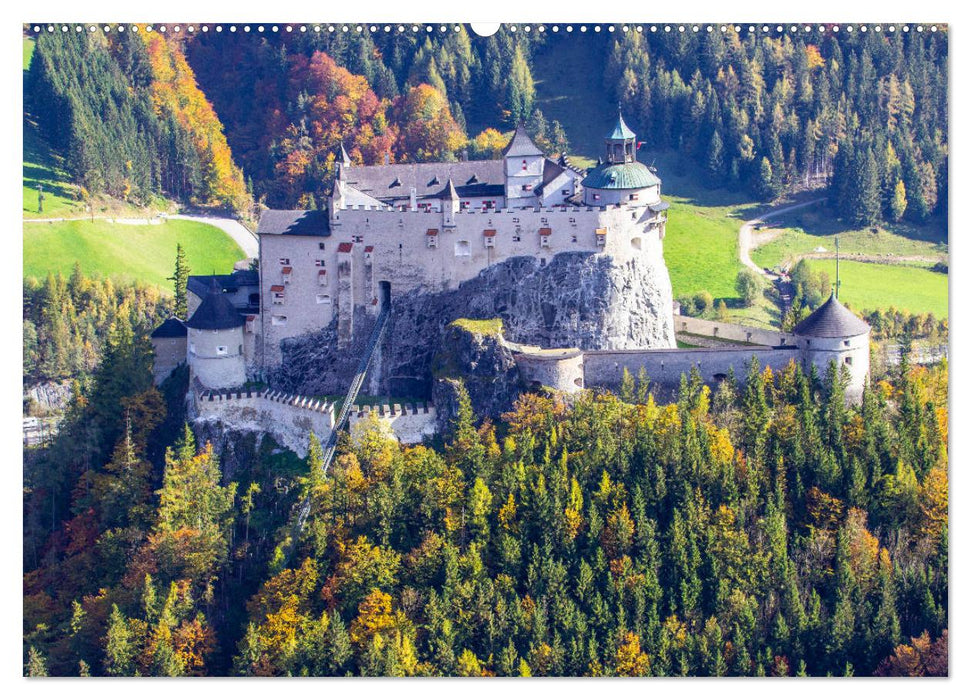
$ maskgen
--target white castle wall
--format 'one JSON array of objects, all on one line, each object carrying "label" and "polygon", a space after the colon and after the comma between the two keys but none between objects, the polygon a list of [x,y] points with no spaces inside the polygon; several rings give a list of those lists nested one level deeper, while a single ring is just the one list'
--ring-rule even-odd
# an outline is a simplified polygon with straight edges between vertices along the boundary
[{"label": "white castle wall", "polygon": [[[328,325],[340,308],[342,313],[355,306],[378,312],[377,291],[379,281],[390,281],[392,295],[416,289],[434,292],[453,288],[490,266],[516,256],[530,256],[546,262],[559,252],[580,251],[609,255],[618,266],[636,258],[648,262],[665,276],[662,241],[663,219],[643,206],[631,207],[566,207],[459,211],[453,214],[391,211],[384,209],[352,208],[335,211],[329,237],[272,235],[261,236],[262,331],[266,366],[280,362],[279,342]],[[350,285],[338,286],[338,244],[352,242]],[[278,284],[285,288],[283,304],[275,304],[270,287]],[[428,247],[429,229],[437,230],[436,247]],[[494,247],[487,246],[486,230],[495,230]],[[544,245],[539,230],[552,230]],[[606,230],[603,246],[598,243],[598,230]],[[287,280],[281,271],[284,266],[293,267]],[[454,221],[451,227],[444,224],[448,216]]]},{"label": "white castle wall", "polygon": [[514,352],[514,358],[523,379],[530,385],[538,384],[539,386],[550,387],[568,393],[575,393],[583,390],[585,386],[584,369],[584,352],[578,349],[565,349],[534,352]]},{"label": "white castle wall", "polygon": [[433,436],[436,431],[436,412],[434,406],[427,403],[416,405],[402,405],[398,404],[375,406],[353,406],[348,417],[348,430],[353,433],[356,426],[370,417],[377,417],[380,422],[389,428],[394,437],[402,444],[414,444],[421,443],[427,437]]},{"label": "white castle wall", "polygon": [[584,375],[587,386],[615,389],[621,385],[625,367],[635,378],[644,369],[653,385],[657,385],[668,391],[677,390],[682,374],[688,374],[696,367],[706,383],[714,384],[721,380],[732,368],[738,380],[743,380],[747,373],[748,365],[754,355],[762,367],[768,366],[775,370],[781,370],[793,360],[799,363],[802,359],[800,352],[796,347],[781,348],[751,347],[747,348],[721,348],[657,350],[589,351],[584,353]]},{"label": "white castle wall", "polygon": [[312,430],[323,444],[330,436],[335,420],[334,405],[328,402],[272,391],[218,393],[205,392],[195,396],[197,420],[218,421],[233,429],[271,434],[281,444],[294,452],[302,458],[306,456],[309,442],[309,435]]},{"label": "white castle wall", "polygon": [[739,342],[768,346],[793,345],[797,344],[797,335],[779,330],[761,329],[718,321],[714,321],[674,314],[674,328],[676,333],[684,332],[702,336],[719,338]]}]

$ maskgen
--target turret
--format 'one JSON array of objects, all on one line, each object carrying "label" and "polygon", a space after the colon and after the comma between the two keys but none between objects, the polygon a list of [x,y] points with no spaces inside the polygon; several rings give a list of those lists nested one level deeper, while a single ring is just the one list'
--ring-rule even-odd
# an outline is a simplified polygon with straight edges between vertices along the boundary
[{"label": "turret", "polygon": [[535,205],[537,201],[535,192],[543,183],[545,156],[529,137],[524,126],[520,123],[503,155],[506,180],[506,204],[511,208]]},{"label": "turret", "polygon": [[[617,123],[605,137],[605,158],[589,171],[582,182],[584,193],[584,203],[589,206],[604,206],[620,204],[635,206],[651,206],[660,207],[660,180],[652,170],[636,160],[636,135],[624,122],[622,115],[618,115]],[[664,209],[658,208],[657,215]]]},{"label": "turret", "polygon": [[214,278],[209,291],[196,311],[186,323],[188,339],[187,357],[191,373],[205,387],[211,389],[222,389],[242,386],[246,380],[245,358],[243,351],[243,328],[245,320],[222,291]]},{"label": "turret", "polygon": [[455,226],[455,219],[454,215],[460,211],[460,200],[451,178],[449,178],[445,187],[440,195],[441,203],[441,208],[443,215],[443,224],[446,228]]},{"label": "turret", "polygon": [[869,372],[869,348],[870,326],[840,303],[834,292],[828,300],[792,329],[804,359],[804,368],[808,373],[810,364],[815,365],[819,374],[824,377],[830,362],[835,362],[838,370],[845,367],[850,377],[846,392],[847,398],[856,401],[860,400]]}]

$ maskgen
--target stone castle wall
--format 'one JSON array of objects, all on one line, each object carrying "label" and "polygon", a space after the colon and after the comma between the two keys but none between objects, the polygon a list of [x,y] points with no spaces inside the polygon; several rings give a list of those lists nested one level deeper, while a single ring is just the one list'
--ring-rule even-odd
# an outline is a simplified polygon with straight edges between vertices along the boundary
[{"label": "stone castle wall", "polygon": [[195,410],[198,421],[218,421],[237,430],[271,434],[277,441],[301,457],[306,457],[311,430],[323,443],[329,438],[335,421],[334,404],[327,402],[275,391],[239,391],[223,393],[206,392],[195,395]]},{"label": "stone castle wall", "polygon": [[434,435],[436,431],[436,411],[433,405],[424,403],[419,405],[409,405],[353,406],[348,416],[348,430],[353,434],[355,427],[367,420],[375,417],[392,432],[396,439],[402,444],[415,444],[423,442],[425,438]]},{"label": "stone castle wall", "polygon": [[153,374],[154,383],[158,385],[168,377],[174,369],[186,362],[187,337],[174,337],[150,338],[154,351]]},{"label": "stone castle wall", "polygon": [[791,333],[779,330],[756,328],[724,322],[708,320],[675,314],[674,319],[675,333],[688,333],[702,336],[718,338],[732,341],[772,347],[779,346],[797,345],[797,336]]},{"label": "stone castle wall", "polygon": [[659,350],[592,351],[584,353],[584,377],[587,387],[600,387],[615,390],[621,385],[625,367],[636,379],[642,367],[660,397],[669,398],[678,388],[682,374],[688,375],[693,368],[697,368],[704,382],[710,384],[717,384],[733,369],[736,377],[741,380],[746,376],[748,365],[754,356],[762,367],[768,366],[775,370],[781,370],[792,361],[801,362],[802,357],[797,347],[772,348],[766,347],[745,348],[714,348]]}]

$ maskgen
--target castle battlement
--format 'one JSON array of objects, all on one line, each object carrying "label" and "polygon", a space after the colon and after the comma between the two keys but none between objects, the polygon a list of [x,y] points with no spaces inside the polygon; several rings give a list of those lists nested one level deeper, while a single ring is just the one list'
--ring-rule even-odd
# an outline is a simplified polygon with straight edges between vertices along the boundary
[{"label": "castle battlement", "polygon": [[207,390],[198,395],[199,403],[215,403],[248,399],[263,400],[291,406],[309,411],[330,414],[334,414],[334,404],[325,400],[277,391],[269,390]]},{"label": "castle battlement", "polygon": [[434,414],[434,407],[426,402],[419,404],[402,404],[365,405],[361,406],[354,404],[351,408],[351,414],[355,415],[360,418],[362,418],[369,414],[374,413],[383,418],[391,418],[412,415],[423,415]]}]

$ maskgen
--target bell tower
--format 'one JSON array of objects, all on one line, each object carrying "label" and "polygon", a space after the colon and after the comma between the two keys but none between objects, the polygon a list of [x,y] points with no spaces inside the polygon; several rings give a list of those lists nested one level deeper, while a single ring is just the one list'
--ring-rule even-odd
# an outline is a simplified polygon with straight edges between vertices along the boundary
[{"label": "bell tower", "polygon": [[636,162],[636,135],[626,124],[622,116],[618,110],[618,119],[612,131],[605,137],[606,153],[605,163],[610,164],[622,164]]}]

